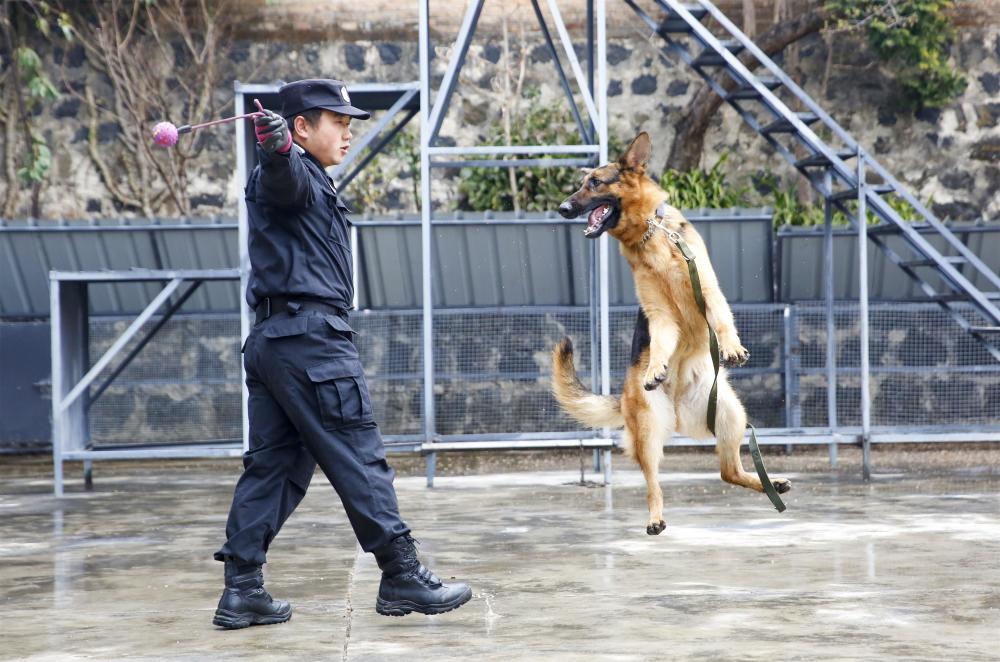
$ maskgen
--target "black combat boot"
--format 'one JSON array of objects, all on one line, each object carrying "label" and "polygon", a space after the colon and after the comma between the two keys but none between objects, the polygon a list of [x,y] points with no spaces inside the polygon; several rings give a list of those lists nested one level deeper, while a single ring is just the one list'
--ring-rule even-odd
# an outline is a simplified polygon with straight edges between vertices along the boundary
[{"label": "black combat boot", "polygon": [[375,551],[376,560],[383,572],[375,608],[379,614],[391,616],[402,616],[414,611],[428,615],[444,613],[457,608],[472,598],[472,590],[467,584],[461,583],[446,585],[418,560],[413,538],[407,534],[396,538],[389,544]]},{"label": "black combat boot", "polygon": [[228,629],[239,629],[254,625],[265,625],[285,622],[291,618],[292,610],[289,602],[273,600],[263,587],[262,565],[241,563],[232,557],[225,557],[225,587],[213,620],[213,624]]}]

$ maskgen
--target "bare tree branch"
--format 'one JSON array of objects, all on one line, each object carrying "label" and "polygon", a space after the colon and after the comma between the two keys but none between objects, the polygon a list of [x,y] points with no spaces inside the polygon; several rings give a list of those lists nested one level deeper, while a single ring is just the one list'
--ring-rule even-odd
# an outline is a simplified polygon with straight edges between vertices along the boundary
[{"label": "bare tree branch", "polygon": [[[84,102],[92,119],[91,139],[88,151],[111,195],[121,205],[148,215],[192,213],[189,189],[191,168],[208,143],[198,133],[186,137],[170,150],[153,145],[148,132],[154,122],[165,119],[177,125],[203,121],[226,106],[219,93],[223,64],[228,60],[234,19],[229,0],[214,1],[162,0],[152,3],[141,0],[88,0],[85,9],[73,2],[70,15],[75,17],[74,39],[81,45],[93,76],[82,91],[68,81],[65,67],[62,74],[70,93]],[[96,128],[103,122],[115,123],[120,131],[114,142],[98,145]],[[94,94],[95,85],[106,84],[110,92]]]}]

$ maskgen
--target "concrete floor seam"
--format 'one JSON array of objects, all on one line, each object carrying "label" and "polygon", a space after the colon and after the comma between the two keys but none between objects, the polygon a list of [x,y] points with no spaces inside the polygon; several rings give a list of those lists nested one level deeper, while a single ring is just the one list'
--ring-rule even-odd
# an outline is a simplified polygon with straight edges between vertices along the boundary
[{"label": "concrete floor seam", "polygon": [[353,623],[353,593],[354,579],[357,573],[358,566],[362,557],[363,551],[360,545],[356,545],[355,552],[355,558],[348,576],[345,600],[345,615],[346,619],[344,643],[342,657],[342,662],[347,662],[348,658],[348,651]]},{"label": "concrete floor seam", "polygon": [[361,545],[356,545],[354,549],[354,563],[351,564],[351,569],[347,576],[347,590],[344,599],[344,617],[347,622],[344,626],[344,650],[341,656],[341,662],[347,662],[347,649],[351,642],[351,629],[354,625],[354,579],[358,573],[358,564],[361,563],[361,556],[365,551],[361,549]]}]

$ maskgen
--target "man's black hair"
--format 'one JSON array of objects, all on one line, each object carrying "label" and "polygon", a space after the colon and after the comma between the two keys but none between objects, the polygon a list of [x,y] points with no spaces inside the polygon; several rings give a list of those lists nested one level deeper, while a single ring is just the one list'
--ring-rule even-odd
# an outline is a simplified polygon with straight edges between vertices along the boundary
[{"label": "man's black hair", "polygon": [[[297,113],[295,117],[302,116],[306,121],[310,127],[314,127],[318,125],[324,109],[320,108],[314,108]],[[289,125],[294,128],[294,116]]]}]

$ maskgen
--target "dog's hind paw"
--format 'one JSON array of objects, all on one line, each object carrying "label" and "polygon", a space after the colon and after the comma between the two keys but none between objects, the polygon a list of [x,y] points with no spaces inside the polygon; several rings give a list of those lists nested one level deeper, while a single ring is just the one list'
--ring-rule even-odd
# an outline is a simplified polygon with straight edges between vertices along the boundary
[{"label": "dog's hind paw", "polygon": [[643,386],[646,391],[652,391],[662,384],[667,379],[667,366],[663,364],[661,371],[657,372],[650,368],[645,373]]},{"label": "dog's hind paw", "polygon": [[657,521],[659,522],[647,524],[646,531],[648,535],[659,535],[666,527],[666,523],[662,520]]},{"label": "dog's hind paw", "polygon": [[772,484],[777,492],[781,494],[788,492],[791,488],[791,482],[787,479],[772,479]]}]

